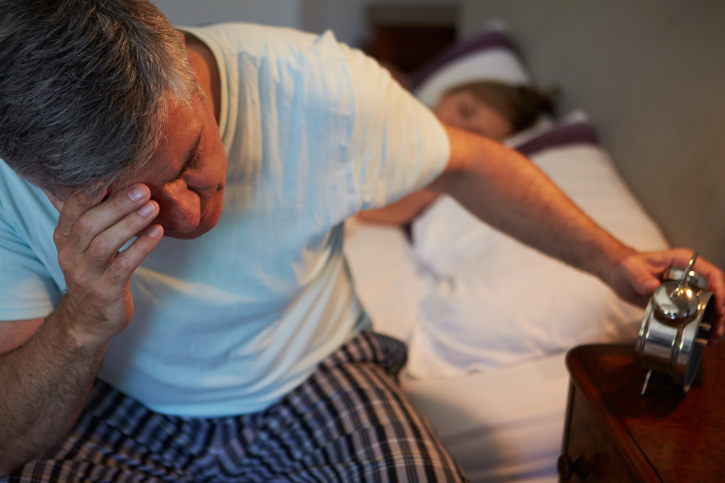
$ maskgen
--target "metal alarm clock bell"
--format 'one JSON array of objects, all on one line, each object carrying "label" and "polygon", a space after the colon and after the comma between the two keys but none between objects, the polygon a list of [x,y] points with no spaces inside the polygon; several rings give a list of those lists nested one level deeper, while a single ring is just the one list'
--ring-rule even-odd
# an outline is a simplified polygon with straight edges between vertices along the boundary
[{"label": "metal alarm clock bell", "polygon": [[645,393],[652,371],[669,375],[674,384],[682,388],[685,393],[690,389],[698,369],[704,348],[707,344],[710,330],[714,315],[714,301],[711,293],[707,292],[708,282],[703,276],[692,270],[698,255],[696,251],[686,269],[671,268],[665,272],[662,282],[653,295],[646,309],[636,344],[636,354],[640,364],[647,372],[641,394]]}]

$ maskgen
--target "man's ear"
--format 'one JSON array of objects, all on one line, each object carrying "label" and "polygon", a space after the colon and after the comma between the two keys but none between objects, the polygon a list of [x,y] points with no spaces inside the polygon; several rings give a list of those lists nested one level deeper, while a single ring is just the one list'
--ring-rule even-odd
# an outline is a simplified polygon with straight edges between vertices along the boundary
[{"label": "man's ear", "polygon": [[184,44],[185,44],[185,38],[184,34],[180,31],[177,30],[176,32],[179,36]]}]

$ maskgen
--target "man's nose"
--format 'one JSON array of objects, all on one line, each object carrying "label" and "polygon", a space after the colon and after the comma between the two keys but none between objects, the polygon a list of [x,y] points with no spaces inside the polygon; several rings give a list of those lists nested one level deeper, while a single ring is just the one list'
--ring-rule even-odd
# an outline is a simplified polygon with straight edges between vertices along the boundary
[{"label": "man's nose", "polygon": [[158,202],[160,210],[156,221],[165,226],[181,233],[187,233],[192,231],[199,225],[200,219],[200,199],[197,193],[188,189],[182,179],[177,182],[166,186],[154,195],[153,199]]}]

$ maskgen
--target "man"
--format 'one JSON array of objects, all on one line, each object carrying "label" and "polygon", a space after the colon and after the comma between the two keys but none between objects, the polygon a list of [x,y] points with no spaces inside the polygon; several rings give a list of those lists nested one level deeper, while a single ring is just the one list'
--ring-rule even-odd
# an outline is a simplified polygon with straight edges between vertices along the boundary
[{"label": "man", "polygon": [[[400,393],[394,378],[405,357],[400,343],[369,332],[367,319],[355,300],[341,253],[342,222],[362,209],[379,207],[423,186],[451,194],[487,222],[602,278],[622,296],[639,302],[649,297],[668,265],[685,265],[691,253],[685,249],[642,255],[614,240],[580,212],[528,161],[491,140],[443,126],[371,60],[326,35],[317,37],[289,30],[247,25],[223,25],[187,30],[186,45],[156,8],[142,0],[19,0],[0,3],[0,190],[0,423],[0,473],[13,481],[97,480],[102,481],[358,481],[362,480],[459,481],[465,479],[427,423]],[[716,295],[719,323],[715,330],[721,336],[725,293],[722,271],[701,260],[695,268],[708,276]]]}]

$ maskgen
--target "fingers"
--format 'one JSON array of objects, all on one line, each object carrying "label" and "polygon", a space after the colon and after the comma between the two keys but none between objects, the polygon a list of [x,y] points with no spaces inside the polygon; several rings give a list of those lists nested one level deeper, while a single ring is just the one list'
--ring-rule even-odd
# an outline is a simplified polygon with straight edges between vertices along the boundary
[{"label": "fingers", "polygon": [[134,272],[157,245],[161,239],[163,234],[163,228],[159,225],[154,225],[144,233],[137,238],[132,244],[115,258],[107,270],[107,274],[110,282],[119,285],[127,283]]},{"label": "fingers", "polygon": [[[58,252],[58,262],[66,277],[67,284],[74,289],[83,292],[98,284],[109,282],[104,276],[111,268],[112,262],[119,257],[118,251],[130,240],[150,224],[160,211],[157,202],[149,200],[150,192],[146,186],[139,184],[116,193],[108,199],[100,202],[101,197],[93,199],[82,193],[69,198],[62,208],[60,220],[54,236]],[[121,266],[112,278],[125,277],[125,259],[131,259],[138,250],[134,250],[127,256],[120,259]],[[157,239],[160,235],[158,230],[148,230],[146,238]],[[138,247],[146,246],[147,242],[141,242]],[[132,263],[134,269],[139,265]],[[149,254],[144,252],[143,257]]]},{"label": "fingers", "polygon": [[[86,251],[93,240],[101,233],[131,213],[143,206],[150,197],[150,192],[145,185],[138,184],[116,193],[107,200],[100,204],[106,191],[100,197],[92,198],[82,192],[69,198],[65,203],[60,213],[59,222],[54,236],[56,245],[65,244],[73,247],[72,254],[77,257]],[[134,231],[121,245],[129,240],[133,235]]]},{"label": "fingers", "polygon": [[624,280],[622,284],[616,284],[612,286],[625,299],[642,306],[646,305],[649,298],[660,284],[660,280],[658,276],[659,267],[657,263],[640,254],[636,254],[625,258],[622,262],[621,267]]},{"label": "fingers", "polygon": [[[725,330],[725,276],[722,270],[704,258],[698,257],[693,268],[696,272],[704,276],[708,281],[708,291],[713,293],[716,321],[711,331],[711,340],[718,339],[722,337]],[[678,257],[675,266],[686,267],[693,254],[692,250],[682,249],[677,249]]]},{"label": "fingers", "polygon": [[[725,330],[725,276],[722,270],[704,258],[698,257],[693,268],[696,272],[704,276],[708,281],[708,289],[713,295],[716,321],[711,331],[710,336],[710,340],[716,340],[722,337]],[[692,250],[684,248],[677,248],[663,252],[655,252],[647,255],[654,259],[660,262],[667,261],[667,265],[660,270],[657,276],[660,277],[667,268],[671,267],[686,268],[694,253]]]},{"label": "fingers", "polygon": [[86,192],[82,191],[71,196],[64,202],[51,195],[48,196],[52,204],[58,209],[60,214],[58,224],[56,228],[56,237],[65,238],[70,235],[78,218],[84,213],[99,203],[107,193],[105,189],[100,196],[94,197],[90,197]]},{"label": "fingers", "polygon": [[99,264],[110,263],[112,259],[116,257],[118,251],[134,236],[142,230],[156,217],[159,212],[159,205],[154,201],[148,201],[137,210],[127,215],[113,224],[97,235],[91,240],[85,252],[85,256],[91,264]]},{"label": "fingers", "polygon": [[698,259],[695,265],[694,270],[703,275],[707,278],[709,283],[708,290],[713,293],[716,321],[711,331],[710,340],[716,340],[722,338],[725,331],[725,276],[721,270],[709,262],[703,259]]}]

